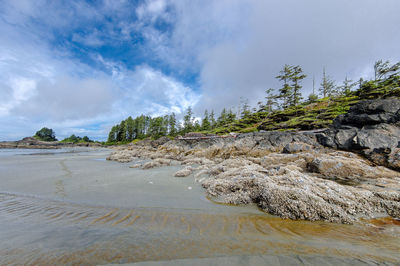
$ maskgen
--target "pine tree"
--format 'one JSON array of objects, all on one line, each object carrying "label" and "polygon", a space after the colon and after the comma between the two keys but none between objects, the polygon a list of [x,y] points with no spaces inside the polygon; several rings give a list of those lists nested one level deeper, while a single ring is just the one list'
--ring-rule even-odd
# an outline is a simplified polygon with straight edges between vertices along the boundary
[{"label": "pine tree", "polygon": [[214,110],[212,110],[209,116],[210,125],[211,129],[214,129],[216,126],[216,122],[215,117]]},{"label": "pine tree", "polygon": [[346,76],[345,80],[344,80],[342,85],[337,88],[340,90],[340,95],[349,95],[354,87],[356,86],[358,82],[354,82],[351,80]]},{"label": "pine tree", "polygon": [[379,60],[374,64],[375,80],[376,81],[388,78],[388,74],[390,78],[391,77],[399,74],[398,70],[400,69],[400,62],[396,63],[397,64],[390,65],[390,61],[386,60],[388,61],[383,62],[383,60]]},{"label": "pine tree", "polygon": [[135,138],[134,133],[134,122],[131,116],[129,116],[126,120],[126,136],[127,140],[131,141]]},{"label": "pine tree", "polygon": [[174,136],[175,136],[177,132],[176,125],[176,117],[174,112],[169,116],[168,123],[168,129],[169,135]]},{"label": "pine tree", "polygon": [[335,90],[335,85],[334,81],[330,79],[330,77],[326,75],[326,72],[324,67],[323,70],[323,76],[321,84],[320,83],[321,87],[319,89],[320,92],[323,97],[324,98],[328,96],[330,97],[334,95],[336,91]]},{"label": "pine tree", "polygon": [[226,116],[226,124],[228,124],[233,123],[236,119],[236,115],[230,108]]},{"label": "pine tree", "polygon": [[187,133],[193,131],[193,114],[192,109],[193,108],[189,107],[186,112],[186,115],[184,117],[184,129],[183,127],[184,133]]},{"label": "pine tree", "polygon": [[125,120],[122,120],[118,128],[118,132],[117,139],[119,141],[126,141],[126,124]]},{"label": "pine tree", "polygon": [[317,101],[318,100],[318,96],[315,92],[315,78],[313,75],[313,89],[311,94],[309,94],[307,102],[309,103],[313,103]]},{"label": "pine tree", "polygon": [[261,109],[266,111],[268,112],[272,112],[275,106],[278,104],[276,100],[277,96],[273,94],[274,90],[275,89],[270,88],[265,91],[267,95],[265,98],[266,100],[266,104],[261,106]]},{"label": "pine tree", "polygon": [[117,135],[116,137],[117,130],[116,126],[113,126],[110,131],[109,133],[107,142],[112,143],[116,141]]},{"label": "pine tree", "polygon": [[293,87],[290,86],[289,83],[293,74],[293,66],[292,66],[285,64],[283,68],[279,73],[281,74],[275,77],[283,82],[283,86],[279,91],[279,93],[278,98],[282,100],[282,108],[286,108],[291,105],[290,104],[291,96],[293,93]]},{"label": "pine tree", "polygon": [[[248,99],[244,99],[244,100],[242,99],[240,118],[244,118],[251,114],[250,107],[248,103]],[[230,112],[232,112],[231,109]]]},{"label": "pine tree", "polygon": [[224,109],[222,110],[220,115],[217,120],[217,124],[219,127],[225,125],[227,120],[227,113],[226,108],[222,108]]},{"label": "pine tree", "polygon": [[201,129],[205,131],[210,130],[211,126],[211,124],[209,120],[209,117],[208,110],[205,110],[204,117],[202,120]]},{"label": "pine tree", "polygon": [[292,93],[290,96],[290,106],[297,106],[302,98],[301,92],[300,91],[302,87],[300,84],[300,83],[306,76],[303,72],[302,68],[299,66],[293,66],[292,69],[292,76],[291,74],[290,79],[292,82]]},{"label": "pine tree", "polygon": [[198,120],[195,120],[194,123],[193,127],[193,131],[200,131],[201,130],[201,126]]}]

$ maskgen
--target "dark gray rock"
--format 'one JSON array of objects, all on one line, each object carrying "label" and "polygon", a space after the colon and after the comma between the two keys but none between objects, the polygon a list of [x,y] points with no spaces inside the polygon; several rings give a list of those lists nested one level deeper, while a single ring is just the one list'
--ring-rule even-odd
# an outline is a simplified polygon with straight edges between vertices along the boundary
[{"label": "dark gray rock", "polygon": [[400,164],[398,151],[400,140],[400,99],[396,98],[390,98],[388,99],[381,99],[362,101],[351,107],[347,114],[338,116],[334,121],[331,128],[325,132],[317,134],[317,139],[320,144],[327,147],[353,151],[357,151],[373,162],[377,164],[389,167],[393,169],[400,170]]},{"label": "dark gray rock", "polygon": [[283,153],[294,153],[310,151],[313,149],[313,146],[304,143],[294,142],[295,143],[290,143],[286,145],[285,146],[283,149]]},{"label": "dark gray rock", "polygon": [[348,113],[340,116],[335,119],[334,123],[334,127],[346,125],[349,125],[358,127],[362,127],[366,125],[374,125],[383,123],[387,123],[392,124],[400,121],[400,103],[399,99],[393,98],[387,99],[381,99],[362,101],[355,105],[351,107]]}]

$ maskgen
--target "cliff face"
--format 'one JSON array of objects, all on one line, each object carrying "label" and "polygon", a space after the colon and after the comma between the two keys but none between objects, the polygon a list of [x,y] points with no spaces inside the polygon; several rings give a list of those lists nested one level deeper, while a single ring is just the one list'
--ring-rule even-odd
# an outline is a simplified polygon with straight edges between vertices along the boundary
[{"label": "cliff face", "polygon": [[149,162],[135,164],[130,167],[145,169],[182,163],[185,167],[176,173],[176,177],[184,177],[192,174],[205,189],[209,197],[221,202],[237,204],[255,203],[264,211],[286,218],[312,220],[321,220],[344,223],[353,223],[361,217],[372,218],[378,215],[391,216],[400,220],[400,173],[389,169],[385,165],[398,170],[399,160],[399,114],[400,102],[396,99],[388,99],[373,101],[365,101],[353,106],[349,113],[336,119],[332,128],[323,132],[262,132],[242,134],[235,137],[200,139],[178,139],[170,141],[146,142],[119,148],[110,155],[108,159],[123,162],[129,162],[137,158],[153,159]]},{"label": "cliff face", "polygon": [[361,154],[376,164],[386,166],[396,170],[400,170],[400,100],[397,98],[383,99],[363,101],[353,106],[347,114],[338,116],[329,130],[323,133],[318,134],[317,138],[322,145],[333,148],[357,152]]}]

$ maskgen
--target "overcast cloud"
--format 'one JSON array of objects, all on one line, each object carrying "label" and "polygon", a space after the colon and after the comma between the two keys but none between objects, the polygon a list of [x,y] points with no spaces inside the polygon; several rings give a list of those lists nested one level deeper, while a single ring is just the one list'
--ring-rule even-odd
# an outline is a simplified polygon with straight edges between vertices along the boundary
[{"label": "overcast cloud", "polygon": [[265,88],[277,88],[281,85],[274,78],[284,64],[301,65],[308,76],[304,82],[303,95],[307,96],[311,92],[313,75],[318,86],[324,66],[329,75],[339,82],[347,76],[353,79],[372,77],[373,63],[380,58],[400,62],[400,18],[397,13],[400,8],[400,2],[396,0],[333,0],[329,1],[313,0],[283,0],[279,1],[235,0],[202,0],[180,1],[166,0],[128,1],[99,1],[95,3],[83,1],[46,1],[0,0],[0,140],[15,139],[34,134],[42,126],[52,127],[61,138],[73,133],[103,139],[112,125],[127,117],[143,114],[162,115],[173,112],[179,115],[191,105],[199,116],[203,114],[205,108],[218,112],[224,107],[237,107],[241,97],[247,98],[252,105],[263,99]]}]

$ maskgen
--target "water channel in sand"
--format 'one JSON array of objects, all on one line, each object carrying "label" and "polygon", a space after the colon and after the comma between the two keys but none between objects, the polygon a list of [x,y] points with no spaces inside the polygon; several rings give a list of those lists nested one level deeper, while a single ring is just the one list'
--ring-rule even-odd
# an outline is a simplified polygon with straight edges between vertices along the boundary
[{"label": "water channel in sand", "polygon": [[343,225],[320,222],[289,221],[263,213],[253,206],[229,206],[213,203],[206,198],[203,190],[195,181],[193,176],[178,178],[172,176],[181,166],[173,166],[147,170],[129,168],[129,164],[124,164],[103,160],[111,151],[104,149],[81,149],[56,150],[0,150],[0,264],[90,264],[135,263],[146,265],[158,264],[163,265],[213,265],[224,264],[229,265],[249,263],[253,264],[324,263],[340,264],[379,263],[397,264],[400,260],[400,221],[386,218],[355,225]]}]

